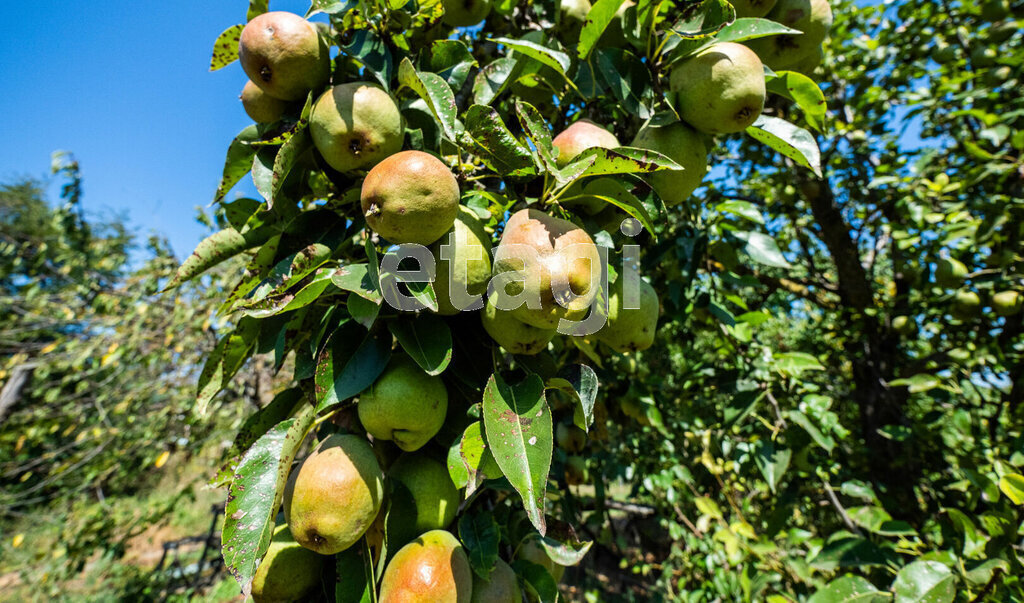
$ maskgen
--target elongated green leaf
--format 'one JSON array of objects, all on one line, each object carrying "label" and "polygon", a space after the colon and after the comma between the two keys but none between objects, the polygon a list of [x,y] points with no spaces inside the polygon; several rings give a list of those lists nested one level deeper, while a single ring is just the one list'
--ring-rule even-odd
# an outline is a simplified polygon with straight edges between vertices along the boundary
[{"label": "elongated green leaf", "polygon": [[478,64],[466,44],[459,40],[438,40],[431,45],[429,54],[426,60],[427,71],[435,73],[447,81],[452,90],[456,92],[460,90],[465,82],[472,68]]},{"label": "elongated green leaf", "polygon": [[807,417],[804,413],[794,410],[790,410],[786,412],[787,418],[795,423],[805,430],[811,437],[813,441],[830,453],[831,453],[835,446],[835,440],[829,436],[824,435],[817,426],[812,423],[811,419]]},{"label": "elongated green leaf", "polygon": [[825,367],[812,355],[800,352],[775,353],[772,358],[772,369],[788,376],[798,376],[805,371],[818,370],[824,370]]},{"label": "elongated green leaf", "polygon": [[555,70],[555,71],[564,76],[569,70],[571,63],[571,59],[566,53],[546,47],[540,44],[524,40],[518,40],[504,37],[489,40],[507,47],[532,58]]},{"label": "elongated green leaf", "polygon": [[367,332],[357,323],[348,321],[331,334],[318,358],[314,378],[318,413],[355,396],[370,386],[385,369],[391,355],[391,334],[380,331]]},{"label": "elongated green leaf", "polygon": [[589,11],[580,35],[577,50],[578,58],[585,59],[596,45],[607,27],[611,22],[620,6],[624,0],[597,0]]},{"label": "elongated green leaf", "polygon": [[595,69],[599,77],[605,84],[605,89],[623,104],[623,107],[641,119],[649,119],[653,114],[657,100],[652,83],[653,79],[645,62],[635,55],[625,50],[616,48],[601,48],[595,55]]},{"label": "elongated green leaf", "polygon": [[935,375],[923,373],[908,378],[896,379],[889,382],[889,385],[894,387],[907,386],[909,392],[913,394],[925,392],[942,387],[942,379]]},{"label": "elongated green leaf", "polygon": [[807,603],[875,603],[886,599],[870,582],[859,576],[845,576],[832,581],[826,586],[818,591],[808,599]]},{"label": "elongated green leaf", "polygon": [[483,436],[483,425],[479,420],[468,425],[462,436],[450,447],[447,459],[449,473],[453,481],[460,489],[465,487],[465,498],[470,497],[485,479],[497,479],[502,475]]},{"label": "elongated green leaf", "polygon": [[575,537],[575,532],[562,531],[557,539],[553,537],[554,530],[547,536],[537,538],[538,542],[552,561],[558,565],[566,567],[576,565],[581,562],[589,551],[593,543],[592,541],[581,541]]},{"label": "elongated green leaf", "polygon": [[594,147],[580,153],[566,169],[576,165],[586,165],[585,169],[575,179],[595,176],[624,174],[647,173],[663,170],[683,170],[681,166],[666,156],[652,150],[628,147],[620,147],[613,149],[600,148]]},{"label": "elongated green leaf", "polygon": [[561,390],[573,396],[577,402],[574,412],[574,424],[588,433],[593,420],[593,410],[599,387],[599,381],[595,371],[586,364],[574,364],[563,367],[559,372],[557,376],[548,381],[547,387]]},{"label": "elongated green leaf", "polygon": [[231,64],[238,59],[238,48],[241,32],[244,27],[244,24],[238,24],[227,29],[219,35],[215,42],[211,58],[210,71],[216,71]]},{"label": "elongated green leaf", "polygon": [[240,321],[236,329],[222,337],[208,357],[199,378],[196,400],[195,412],[201,416],[205,415],[210,402],[227,384],[249,357],[254,347],[259,330],[259,325],[255,320],[246,318]]},{"label": "elongated green leaf", "polygon": [[838,568],[869,566],[881,566],[890,560],[890,556],[885,554],[879,547],[866,539],[855,537],[848,537],[834,540],[825,545],[821,550],[810,562],[811,567],[824,571],[833,571]]},{"label": "elongated green leaf", "polygon": [[738,18],[718,32],[715,38],[716,42],[739,42],[780,34],[800,35],[802,32],[787,27],[773,20],[760,18]]},{"label": "elongated green leaf", "polygon": [[379,305],[383,298],[379,290],[379,286],[375,283],[369,264],[350,264],[338,268],[332,276],[332,283],[341,289],[353,292],[367,300]]},{"label": "elongated green leaf", "polygon": [[893,583],[892,588],[895,598],[895,603],[951,603],[956,596],[955,577],[945,565],[936,561],[915,561],[901,569]]},{"label": "elongated green leaf", "polygon": [[369,73],[373,75],[385,90],[389,90],[394,69],[392,55],[384,41],[371,29],[359,29],[353,33],[350,43],[339,48],[342,52],[356,60],[364,66]]},{"label": "elongated green leaf", "polygon": [[238,134],[229,146],[221,180],[213,200],[214,204],[220,202],[227,194],[252,168],[253,162],[257,149],[249,144],[259,139],[259,134],[255,124],[247,127]]},{"label": "elongated green leaf", "polygon": [[531,600],[536,600],[542,603],[555,603],[558,599],[558,590],[557,583],[547,568],[541,565],[530,562],[523,559],[517,559],[512,565],[516,573],[523,578],[527,591],[531,593]]},{"label": "elongated green leaf", "polygon": [[715,208],[716,213],[729,213],[753,222],[764,225],[764,220],[761,210],[754,204],[746,201],[738,200],[731,200],[718,204]]},{"label": "elongated green leaf", "polygon": [[773,493],[777,491],[777,487],[788,467],[793,453],[790,449],[776,447],[774,442],[762,440],[757,445],[754,457],[755,462]]},{"label": "elongated green leaf", "polygon": [[249,7],[247,13],[247,22],[258,16],[269,11],[269,0],[249,0]]},{"label": "elongated green leaf", "polygon": [[316,301],[331,285],[331,278],[332,272],[328,269],[320,269],[314,274],[312,279],[297,291],[284,291],[270,295],[252,303],[240,304],[235,308],[240,310],[247,316],[258,318],[265,318],[304,307]]},{"label": "elongated green leaf", "polygon": [[809,125],[819,132],[823,131],[827,107],[824,95],[816,83],[808,77],[800,73],[792,71],[781,71],[776,73],[776,77],[768,78],[766,82],[767,91],[780,95],[796,102],[804,113]]},{"label": "elongated green leaf", "polygon": [[231,447],[224,457],[228,459],[211,482],[212,486],[219,487],[229,485],[242,456],[255,442],[272,428],[291,416],[300,408],[300,404],[306,403],[299,388],[290,388],[282,391],[276,395],[270,404],[248,417],[236,435]]},{"label": "elongated green leaf", "polygon": [[522,382],[514,385],[506,384],[499,374],[495,374],[488,380],[483,397],[483,415],[486,440],[501,471],[520,495],[531,523],[543,535],[546,530],[544,504],[546,485],[553,452],[552,418],[545,399],[543,382],[538,375],[531,375]]},{"label": "elongated green leaf", "polygon": [[274,527],[274,519],[279,508],[292,462],[315,417],[312,406],[306,405],[297,417],[282,422],[260,437],[243,456],[237,468],[230,488],[222,532],[222,551],[227,569],[241,586],[245,596],[249,595],[258,562],[267,551]]},{"label": "elongated green leaf", "polygon": [[464,115],[465,131],[464,142],[475,147],[483,162],[492,169],[502,175],[525,175],[535,172],[534,158],[530,151],[519,142],[507,128],[496,111],[491,107],[480,105],[472,105]]},{"label": "elongated green leaf", "polygon": [[367,329],[370,329],[375,322],[381,308],[380,304],[370,301],[359,295],[350,295],[347,300],[346,305],[350,315],[357,322]]},{"label": "elongated green leaf", "polygon": [[480,105],[488,105],[498,96],[508,83],[508,79],[517,64],[516,58],[504,57],[496,60],[481,68],[474,79],[473,94],[474,103]]},{"label": "elongated green leaf", "polygon": [[499,527],[492,514],[487,512],[480,512],[470,515],[463,515],[458,522],[458,529],[459,537],[463,544],[473,570],[480,578],[487,580],[499,557],[500,532]]},{"label": "elongated green leaf", "polygon": [[389,329],[409,356],[429,375],[440,375],[448,366],[452,357],[452,336],[448,325],[437,315],[423,315],[412,318],[392,320],[388,324]]},{"label": "elongated green leaf", "polygon": [[516,109],[520,124],[523,131],[533,144],[544,168],[550,172],[558,172],[552,140],[551,132],[544,119],[539,112],[533,105],[517,100]]},{"label": "elongated green leaf", "polygon": [[786,268],[790,267],[778,246],[774,238],[764,233],[755,231],[751,232],[735,231],[730,234],[745,243],[743,250],[756,262],[769,266],[781,268]]},{"label": "elongated green leaf", "polygon": [[452,141],[456,140],[455,123],[458,109],[452,89],[443,78],[434,73],[424,72],[418,72],[408,58],[404,58],[399,66],[398,73],[400,83],[416,92],[427,104],[435,117],[442,127],[445,137]]},{"label": "elongated green leaf", "polygon": [[364,538],[349,548],[335,555],[336,573],[335,594],[334,599],[335,603],[371,603],[376,600],[373,592],[374,584],[374,574],[372,556]]},{"label": "elongated green leaf", "polygon": [[275,158],[272,175],[272,185],[271,197],[268,201],[279,198],[286,179],[293,167],[302,155],[312,147],[312,140],[307,130],[303,128],[299,130],[282,145]]},{"label": "elongated green leaf", "polygon": [[706,38],[722,30],[729,24],[735,21],[736,15],[735,9],[725,0],[703,0],[698,4],[692,4],[686,7],[682,18],[670,30],[672,34],[688,39],[701,38]]},{"label": "elongated green leaf", "polygon": [[271,238],[275,232],[273,228],[266,226],[248,231],[243,234],[232,228],[226,229],[213,234],[203,240],[177,270],[174,276],[164,289],[172,289],[188,281],[214,266],[249,249],[259,246]]},{"label": "elongated green leaf", "polygon": [[596,199],[624,210],[627,214],[639,221],[649,232],[653,233],[653,221],[647,207],[623,184],[622,180],[615,178],[598,178],[585,183],[580,190],[578,195],[562,196],[561,201],[567,204],[582,200],[589,201]]},{"label": "elongated green leaf", "polygon": [[800,165],[811,169],[814,174],[821,178],[821,165],[820,152],[817,142],[812,134],[806,130],[779,118],[762,115],[754,124],[746,129],[747,134],[763,143],[783,155],[795,161]]},{"label": "elongated green leaf", "polygon": [[299,251],[280,260],[274,267],[268,276],[262,280],[242,298],[233,303],[231,310],[254,310],[258,312],[265,310],[273,312],[274,308],[282,307],[291,301],[294,296],[288,294],[289,290],[328,261],[332,252],[331,246],[320,243],[313,243]]},{"label": "elongated green leaf", "polygon": [[273,190],[274,166],[279,147],[262,147],[257,152],[253,160],[251,171],[252,181],[257,190],[264,199],[272,206],[273,202]]},{"label": "elongated green leaf", "polygon": [[1000,479],[999,484],[999,489],[1016,505],[1024,505],[1024,476],[1017,474],[1007,474]]}]

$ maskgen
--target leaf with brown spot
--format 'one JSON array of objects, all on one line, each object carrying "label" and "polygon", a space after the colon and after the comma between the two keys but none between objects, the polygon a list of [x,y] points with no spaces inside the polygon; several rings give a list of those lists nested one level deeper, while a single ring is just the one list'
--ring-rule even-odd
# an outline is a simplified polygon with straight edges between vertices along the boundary
[{"label": "leaf with brown spot", "polygon": [[229,65],[238,59],[238,46],[242,29],[245,25],[239,24],[227,29],[219,35],[215,42],[211,58],[210,71],[216,71]]}]

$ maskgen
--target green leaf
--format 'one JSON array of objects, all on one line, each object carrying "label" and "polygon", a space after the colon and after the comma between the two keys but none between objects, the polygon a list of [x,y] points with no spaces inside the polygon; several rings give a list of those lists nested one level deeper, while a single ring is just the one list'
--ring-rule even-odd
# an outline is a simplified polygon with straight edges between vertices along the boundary
[{"label": "green leaf", "polygon": [[740,200],[731,200],[718,204],[715,208],[716,213],[729,213],[750,221],[763,225],[764,221],[761,209],[752,203]]},{"label": "green leaf", "polygon": [[586,166],[575,179],[605,175],[633,174],[648,173],[664,170],[682,170],[682,167],[666,156],[652,150],[627,147],[620,147],[613,149],[595,147],[586,150],[578,155],[566,169],[576,166]]},{"label": "green leaf", "polygon": [[208,269],[247,250],[261,245],[267,241],[276,233],[269,225],[241,233],[233,228],[226,229],[213,234],[203,240],[177,270],[174,276],[163,290],[172,289],[189,280],[201,274]]},{"label": "green leaf", "polygon": [[1007,474],[1000,479],[999,484],[999,489],[1016,505],[1024,505],[1024,476],[1017,474]]},{"label": "green leaf", "polygon": [[265,318],[298,309],[316,302],[319,298],[331,285],[332,270],[321,269],[315,273],[310,281],[306,283],[295,293],[283,292],[268,296],[254,303],[238,304],[237,309],[242,311],[244,315],[256,318]]},{"label": "green leaf", "polygon": [[471,515],[463,515],[458,522],[458,529],[459,537],[463,544],[473,570],[480,578],[487,581],[499,557],[500,532],[499,527],[492,514],[488,512],[479,512]]},{"label": "green leaf", "polygon": [[357,322],[367,329],[370,329],[375,322],[381,308],[380,304],[370,301],[359,295],[349,295],[346,304],[350,316]]},{"label": "green leaf", "polygon": [[248,417],[236,435],[231,447],[224,456],[228,459],[211,482],[214,487],[220,487],[229,485],[242,456],[255,442],[272,428],[288,418],[305,403],[301,390],[297,388],[290,388],[279,392],[269,404]]},{"label": "green leaf", "polygon": [[586,59],[590,52],[594,48],[608,26],[614,18],[617,11],[624,0],[597,0],[588,13],[581,32],[577,49],[578,58]]},{"label": "green leaf", "polygon": [[819,132],[823,131],[827,108],[827,104],[824,95],[816,83],[805,75],[792,71],[781,71],[776,73],[775,77],[767,78],[766,85],[768,91],[790,99],[796,102],[803,112],[810,126]]},{"label": "green leaf", "polygon": [[434,73],[416,71],[410,60],[406,56],[400,64],[398,71],[399,82],[414,91],[426,102],[434,116],[441,125],[446,138],[451,141],[456,141],[455,122],[458,110],[452,89],[443,78]]},{"label": "green leaf", "polygon": [[945,511],[956,531],[963,536],[963,543],[962,552],[963,556],[968,557],[975,558],[984,553],[985,548],[988,538],[981,532],[977,528],[972,520],[965,514],[959,510],[954,508],[946,508]]},{"label": "green leaf", "polygon": [[777,487],[788,467],[792,456],[792,450],[785,448],[776,448],[775,443],[768,440],[761,440],[756,447],[754,458],[755,463],[765,479],[773,493],[777,492]]},{"label": "green leaf", "polygon": [[586,183],[581,190],[579,195],[563,197],[559,200],[567,203],[576,198],[585,199],[597,199],[621,209],[630,216],[638,220],[648,232],[653,233],[653,221],[647,207],[622,183],[622,179],[610,178],[600,178]]},{"label": "green leaf", "polygon": [[499,95],[506,85],[509,77],[515,68],[517,60],[510,57],[503,57],[492,62],[480,69],[474,79],[473,92],[474,103],[478,105],[488,105]]},{"label": "green leaf", "polygon": [[254,18],[269,11],[269,0],[250,0],[247,15],[247,21],[251,21]]},{"label": "green leaf", "polygon": [[596,54],[596,71],[612,95],[622,103],[624,108],[641,119],[647,119],[654,114],[654,107],[657,101],[652,84],[653,79],[646,64],[640,58],[625,50],[613,48],[602,48]]},{"label": "green leaf", "polygon": [[435,73],[447,81],[453,92],[457,92],[462,88],[472,68],[478,64],[476,59],[464,42],[457,40],[438,40],[431,45],[429,54],[426,59],[427,71]]},{"label": "green leaf", "polygon": [[463,117],[465,125],[464,139],[470,145],[475,147],[481,159],[488,167],[502,175],[526,175],[535,172],[534,158],[529,150],[521,144],[507,128],[496,111],[491,107],[475,104],[468,109]]},{"label": "green leaf", "polygon": [[238,49],[241,32],[244,27],[244,24],[237,24],[227,29],[220,34],[215,42],[212,54],[210,68],[211,72],[216,71],[231,64],[238,59]]},{"label": "green leaf", "polygon": [[291,464],[315,417],[312,406],[306,405],[298,416],[280,423],[258,439],[243,456],[235,472],[235,476],[230,488],[222,531],[222,551],[227,569],[241,586],[244,594],[249,595],[258,562],[265,554],[269,546],[274,526],[274,520],[282,499]]},{"label": "green leaf", "polygon": [[859,576],[844,576],[831,581],[823,588],[818,590],[808,599],[806,603],[873,603],[884,600],[886,597],[881,593],[867,580]]},{"label": "green leaf", "polygon": [[949,603],[954,600],[956,593],[954,576],[946,566],[936,561],[916,561],[901,568],[893,583],[892,588],[895,595],[895,603]]},{"label": "green leaf", "polygon": [[258,140],[259,136],[257,126],[253,124],[242,130],[229,145],[221,180],[213,200],[214,204],[220,202],[235,185],[252,169],[253,161],[256,155],[257,149],[249,144]]},{"label": "green leaf", "polygon": [[536,43],[524,40],[517,40],[503,37],[488,40],[500,44],[534,59],[553,69],[560,74],[564,76],[569,70],[571,63],[571,59],[566,53],[546,47]]},{"label": "green leaf", "polygon": [[336,575],[334,603],[370,603],[375,600],[373,590],[374,581],[373,576],[373,562],[365,538],[354,545],[335,555]]},{"label": "green leaf", "polygon": [[448,366],[452,357],[452,335],[447,323],[436,315],[425,314],[416,317],[395,319],[388,322],[388,328],[408,355],[429,375],[440,375]]},{"label": "green leaf", "polygon": [[379,38],[371,29],[360,29],[355,31],[349,44],[340,47],[341,51],[359,62],[375,77],[385,90],[390,90],[390,84],[393,74],[393,62],[391,53],[384,41]]},{"label": "green leaf", "polygon": [[819,429],[811,421],[804,413],[794,410],[790,410],[786,412],[787,418],[801,427],[811,436],[812,440],[828,452],[831,453],[835,446],[835,442],[833,438],[823,435]]},{"label": "green leaf", "polygon": [[589,433],[589,427],[593,422],[593,411],[599,387],[599,381],[595,371],[590,366],[583,364],[573,364],[564,367],[559,371],[558,375],[548,381],[547,387],[563,391],[574,397],[577,402],[574,411],[574,424]]},{"label": "green leaf", "polygon": [[272,205],[273,201],[274,171],[274,166],[279,147],[261,147],[257,152],[253,160],[251,168],[251,172],[253,183],[259,193],[268,203],[268,205]]},{"label": "green leaf", "polygon": [[779,118],[761,115],[755,123],[746,129],[747,134],[785,156],[795,161],[800,165],[811,169],[814,174],[821,178],[821,166],[820,151],[813,135],[806,130]]},{"label": "green leaf", "polygon": [[773,354],[772,361],[772,368],[785,375],[794,376],[798,376],[805,371],[818,370],[824,370],[824,366],[812,355],[806,353],[796,352]]},{"label": "green leaf", "polygon": [[296,132],[286,140],[277,153],[273,164],[271,197],[268,202],[279,198],[284,184],[287,177],[301,156],[312,147],[312,140],[307,130],[303,128]]},{"label": "green leaf", "polygon": [[249,357],[255,344],[259,330],[259,324],[253,319],[243,318],[235,329],[221,338],[208,357],[201,372],[197,388],[195,411],[199,416],[205,416],[210,401],[223,390]]},{"label": "green leaf", "polygon": [[371,272],[371,265],[365,264],[350,264],[337,268],[332,276],[332,283],[338,288],[355,293],[359,296],[378,305],[382,302],[383,297],[379,290],[379,286],[375,281],[374,276]]},{"label": "green leaf", "polygon": [[485,479],[498,479],[502,474],[484,438],[483,431],[483,426],[480,421],[476,421],[468,425],[461,437],[450,447],[447,459],[449,473],[457,488],[466,488],[465,497],[470,497]]},{"label": "green leaf", "polygon": [[496,373],[488,380],[483,397],[483,415],[486,440],[500,469],[522,498],[528,518],[542,536],[546,530],[544,507],[546,486],[553,450],[552,418],[545,399],[543,382],[539,376],[532,374],[519,384],[507,385]]},{"label": "green leaf", "polygon": [[357,395],[373,384],[386,367],[391,355],[391,336],[381,331],[366,332],[361,326],[354,322],[349,322],[344,324],[331,334],[318,358],[314,379],[316,392],[318,413]]},{"label": "green leaf", "polygon": [[849,508],[847,512],[852,521],[863,528],[873,533],[877,533],[880,528],[884,523],[892,520],[891,515],[884,509],[880,507],[871,505],[855,507]]},{"label": "green leaf", "polygon": [[832,541],[825,545],[810,562],[811,567],[823,571],[832,571],[842,567],[879,566],[886,564],[889,558],[882,550],[870,541],[857,537],[844,537]]},{"label": "green leaf", "polygon": [[516,573],[523,578],[527,592],[532,592],[530,596],[535,598],[541,603],[555,603],[558,599],[558,588],[556,582],[548,570],[544,566],[521,559],[517,559],[512,565]]},{"label": "green leaf", "polygon": [[780,268],[789,268],[790,264],[786,260],[773,237],[765,233],[754,231],[750,232],[734,231],[729,234],[744,243],[743,250],[755,261],[764,265]]},{"label": "green leaf", "polygon": [[581,562],[589,551],[593,543],[592,541],[583,542],[577,539],[574,532],[569,534],[571,537],[565,542],[549,537],[541,537],[537,540],[548,556],[555,564],[566,567],[576,565]]},{"label": "green leaf", "polygon": [[557,173],[558,169],[550,129],[538,110],[532,105],[517,99],[515,105],[520,124],[524,133],[533,144],[544,168],[549,172]]},{"label": "green leaf", "polygon": [[803,34],[798,30],[789,28],[773,20],[760,18],[738,18],[732,23],[723,28],[715,37],[715,42],[741,42],[764,37],[783,34],[798,35]]},{"label": "green leaf", "polygon": [[937,376],[929,374],[918,374],[908,378],[898,379],[890,381],[889,385],[894,387],[907,386],[910,393],[923,393],[938,388],[942,387],[942,380]]}]

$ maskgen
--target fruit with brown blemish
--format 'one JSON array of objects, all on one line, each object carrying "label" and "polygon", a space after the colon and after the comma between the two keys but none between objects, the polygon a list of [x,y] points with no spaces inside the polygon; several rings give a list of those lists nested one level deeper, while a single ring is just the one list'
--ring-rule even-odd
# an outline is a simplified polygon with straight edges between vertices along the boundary
[{"label": "fruit with brown blemish", "polygon": [[394,355],[387,367],[374,384],[360,396],[357,406],[359,419],[365,429],[376,439],[391,440],[404,451],[414,451],[424,446],[440,429],[444,422],[448,404],[447,390],[441,378],[427,374],[414,361],[404,354]]},{"label": "fruit with brown blemish", "polygon": [[315,26],[298,15],[280,11],[273,11],[256,16],[244,27],[240,36],[238,53],[241,66],[251,81],[268,94],[281,100],[292,101],[302,99],[311,91],[319,88],[327,83],[330,73],[330,63],[329,48],[320,36]]},{"label": "fruit with brown blemish", "polygon": [[254,603],[279,603],[303,600],[319,585],[323,566],[327,558],[299,545],[293,538],[287,525],[281,525],[275,528],[268,550],[259,565],[253,579],[251,592]]},{"label": "fruit with brown blemish", "polygon": [[379,603],[469,603],[472,599],[473,575],[466,553],[460,542],[449,531],[435,530],[424,534],[400,549],[387,565],[382,579]]},{"label": "fruit with brown blemish", "polygon": [[714,44],[690,57],[673,69],[670,75],[670,88],[675,98],[675,106],[681,118],[696,129],[709,134],[728,134],[742,131],[756,121],[764,107],[766,88],[763,66],[757,55],[746,46],[729,42]]},{"label": "fruit with brown blemish", "polygon": [[247,81],[240,95],[240,100],[247,115],[256,123],[272,123],[278,121],[288,109],[289,103],[269,95],[251,81]]},{"label": "fruit with brown blemish", "polygon": [[370,444],[361,436],[336,434],[325,439],[292,473],[284,493],[284,513],[292,535],[301,546],[324,555],[335,554],[348,548],[360,539],[373,522],[379,512],[383,497],[383,474]]},{"label": "fruit with brown blemish", "polygon": [[309,130],[316,148],[327,163],[336,170],[343,172],[372,168],[384,159],[400,151],[403,143],[404,133],[403,119],[397,103],[386,91],[376,85],[364,82],[353,82],[335,86],[322,94],[313,106],[310,118]]},{"label": "fruit with brown blemish", "polygon": [[378,164],[367,174],[361,189],[361,207],[369,227],[392,244],[411,243],[430,246],[453,227],[458,212],[460,195],[459,185],[448,166],[432,155],[419,151],[404,151],[393,155]]}]

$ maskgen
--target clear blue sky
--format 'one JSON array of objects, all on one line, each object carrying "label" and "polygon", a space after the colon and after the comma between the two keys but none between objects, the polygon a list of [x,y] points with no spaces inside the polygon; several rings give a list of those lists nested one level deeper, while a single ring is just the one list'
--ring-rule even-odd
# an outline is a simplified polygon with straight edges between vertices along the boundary
[{"label": "clear blue sky", "polygon": [[[208,72],[211,47],[218,34],[231,25],[244,22],[248,3],[244,0],[184,0],[176,2],[129,2],[125,0],[86,0],[60,10],[45,10],[36,2],[4,2],[4,34],[0,39],[0,71],[3,75],[3,92],[0,97],[4,145],[0,146],[0,182],[23,176],[42,177],[48,173],[51,152],[60,149],[72,151],[80,162],[84,180],[84,208],[92,215],[126,214],[136,233],[143,236],[155,231],[168,236],[179,259],[190,253],[204,232],[194,219],[196,205],[207,206],[215,192],[228,143],[249,122],[237,97],[247,78],[237,63],[214,73]],[[309,5],[308,0],[272,0],[272,9],[303,13]]]}]

